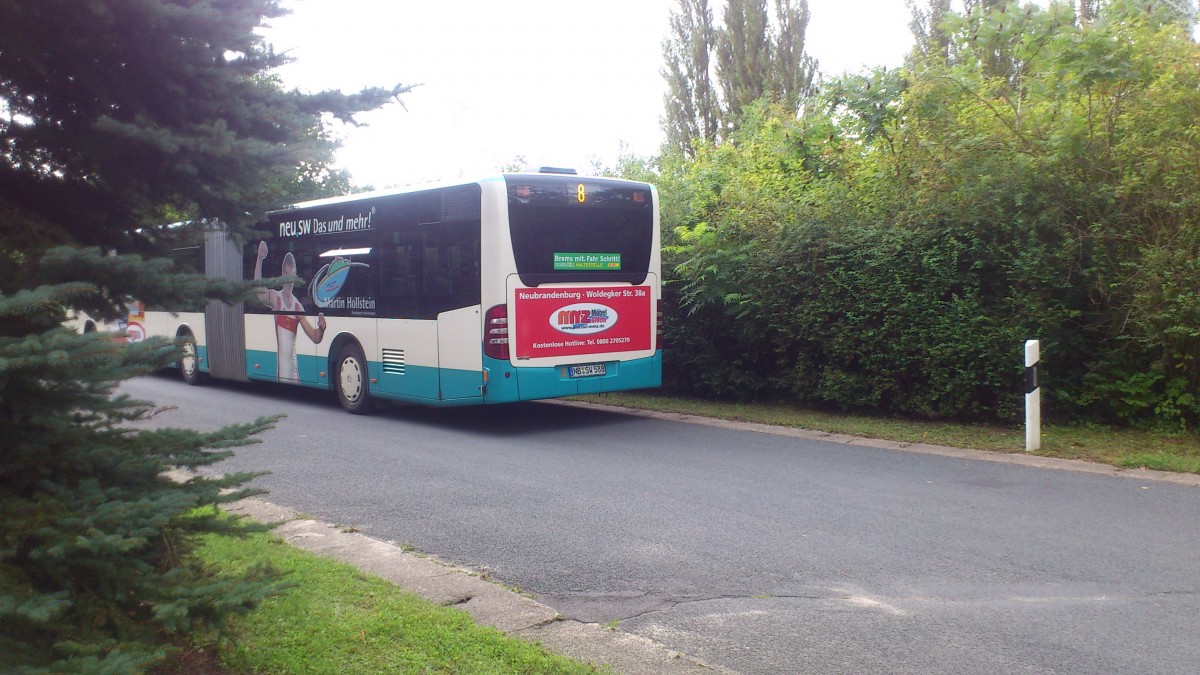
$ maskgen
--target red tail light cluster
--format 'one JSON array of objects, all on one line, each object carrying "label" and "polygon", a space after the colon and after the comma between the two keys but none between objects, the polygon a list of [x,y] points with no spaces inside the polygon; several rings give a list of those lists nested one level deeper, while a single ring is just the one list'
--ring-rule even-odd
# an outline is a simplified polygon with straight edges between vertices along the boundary
[{"label": "red tail light cluster", "polygon": [[510,359],[509,331],[506,305],[502,304],[488,309],[485,315],[484,334],[484,352],[486,356],[499,360],[506,361]]}]

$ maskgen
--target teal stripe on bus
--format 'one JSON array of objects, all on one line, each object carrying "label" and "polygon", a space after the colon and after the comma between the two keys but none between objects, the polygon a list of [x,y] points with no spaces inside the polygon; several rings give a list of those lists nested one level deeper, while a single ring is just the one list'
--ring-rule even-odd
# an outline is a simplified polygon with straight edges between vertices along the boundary
[{"label": "teal stripe on bus", "polygon": [[[329,388],[328,377],[321,377],[321,373],[327,371],[328,361],[323,357],[308,355],[297,355],[298,382],[285,382],[289,384],[298,384],[302,386],[325,389]],[[254,350],[246,350],[246,372],[248,379],[262,381],[274,382],[278,380],[277,375],[277,353],[272,351]]]},{"label": "teal stripe on bus", "polygon": [[[368,376],[377,381],[369,387],[376,398],[447,407],[482,403],[494,404],[562,397],[583,394],[661,387],[662,353],[660,349],[653,356],[629,361],[595,361],[606,365],[607,375],[597,377],[569,378],[564,367],[514,367],[508,362],[484,357],[483,364],[488,375],[486,395],[479,395],[484,373],[475,371],[451,370],[441,371],[437,368],[407,365],[402,373],[386,372],[381,362],[368,362]],[[298,363],[302,386],[330,389],[331,372],[325,379],[319,376],[329,365],[324,357],[299,355]],[[276,381],[276,353],[263,351],[247,351],[247,375],[251,380]]]}]

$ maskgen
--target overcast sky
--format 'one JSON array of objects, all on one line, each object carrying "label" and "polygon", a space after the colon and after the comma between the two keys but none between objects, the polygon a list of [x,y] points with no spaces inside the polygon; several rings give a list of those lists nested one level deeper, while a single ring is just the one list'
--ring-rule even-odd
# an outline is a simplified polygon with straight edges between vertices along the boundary
[{"label": "overcast sky", "polygon": [[[296,61],[279,72],[287,86],[312,91],[421,83],[402,99],[408,110],[394,104],[360,118],[370,126],[346,131],[338,160],[360,184],[381,187],[490,175],[522,156],[531,165],[573,166],[586,174],[595,160],[610,166],[623,150],[645,156],[656,153],[663,138],[660,124],[664,93],[662,45],[674,0],[284,0],[292,15],[276,21],[264,34],[277,50],[289,53]],[[910,16],[903,0],[809,0],[812,16],[806,44],[825,74],[900,64],[912,41],[908,28]],[[713,1],[718,20],[723,2]]]}]

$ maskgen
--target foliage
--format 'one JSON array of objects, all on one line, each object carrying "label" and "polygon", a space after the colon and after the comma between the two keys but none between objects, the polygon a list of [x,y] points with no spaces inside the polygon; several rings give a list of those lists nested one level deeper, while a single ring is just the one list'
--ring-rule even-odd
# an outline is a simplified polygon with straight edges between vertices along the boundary
[{"label": "foliage", "polygon": [[302,163],[326,164],[332,143],[322,130],[322,115],[352,123],[355,112],[377,107],[408,88],[372,89],[350,95],[334,92],[306,95],[284,90],[267,72],[288,60],[263,43],[254,30],[262,21],[282,15],[278,0],[222,0],[218,2],[99,0],[81,4],[67,0],[14,0],[0,5],[0,107],[8,113],[0,118],[0,193],[17,212],[42,214],[60,241],[128,249],[161,232],[137,227],[175,221],[163,217],[166,208],[185,216],[217,217],[235,226],[247,225],[267,206],[280,206],[278,186],[295,179]]},{"label": "foliage", "polygon": [[810,16],[807,0],[774,0],[774,22],[768,10],[766,0],[727,0],[720,29],[716,27],[707,0],[679,0],[679,10],[671,13],[671,34],[664,42],[665,65],[663,74],[668,86],[664,123],[668,146],[690,156],[703,144],[725,139],[738,124],[743,113],[757,100],[766,98],[794,112],[816,88],[818,63],[805,52],[805,37]]},{"label": "foliage", "polygon": [[[0,440],[0,517],[6,524],[0,543],[0,613],[6,628],[0,639],[0,668],[8,672],[25,667],[44,667],[56,672],[81,671],[131,672],[143,669],[163,655],[163,636],[186,632],[198,625],[220,624],[226,614],[244,610],[273,589],[274,582],[260,570],[242,581],[214,579],[180,560],[195,533],[249,531],[246,525],[190,515],[196,506],[225,502],[248,493],[243,489],[222,496],[221,489],[238,487],[252,476],[244,474],[217,479],[195,478],[181,485],[163,475],[167,469],[207,466],[231,454],[227,448],[251,443],[251,436],[274,424],[270,417],[208,433],[172,429],[138,430],[133,423],[148,419],[156,411],[151,403],[113,395],[118,381],[164,366],[174,358],[175,344],[163,339],[132,345],[119,344],[110,333],[79,334],[61,325],[65,304],[87,305],[95,287],[83,282],[51,283],[0,297],[0,417],[6,432]],[[59,250],[41,278],[58,282],[55,266],[82,276],[104,277],[118,259],[91,251]],[[140,288],[151,293],[153,283],[174,283],[164,274],[145,276]]]},{"label": "foliage", "polygon": [[663,43],[666,64],[662,72],[669,88],[665,98],[666,116],[664,123],[670,146],[689,153],[697,143],[716,140],[720,122],[717,95],[712,82],[710,62],[716,46],[716,31],[707,0],[680,0],[680,11],[671,13],[671,35]]},{"label": "foliage", "polygon": [[229,613],[243,611],[276,587],[270,575],[254,570],[241,579],[217,579],[198,567],[186,556],[197,532],[246,530],[245,526],[194,514],[192,509],[236,498],[249,475],[172,482],[163,475],[168,469],[208,466],[274,423],[270,417],[208,433],[138,427],[155,413],[153,405],[116,394],[119,381],[163,367],[175,359],[177,345],[161,339],[129,345],[107,333],[78,334],[63,326],[68,306],[108,319],[120,317],[130,296],[176,310],[206,298],[233,302],[248,295],[248,286],[177,273],[160,255],[197,232],[195,227],[166,227],[164,223],[217,219],[244,234],[265,207],[325,192],[346,179],[329,169],[333,144],[322,120],[348,121],[406,91],[406,87],[309,95],[282,89],[268,71],[286,60],[262,43],[254,29],[282,12],[276,0],[225,0],[203,3],[180,0],[11,0],[0,3],[0,258],[8,271],[0,282],[0,516],[6,522],[0,544],[0,671],[138,672],[161,659],[172,636],[221,623]]},{"label": "foliage", "polygon": [[905,0],[913,16],[910,28],[916,40],[917,57],[949,59],[950,55],[950,40],[942,25],[943,19],[949,14],[951,7],[951,0],[927,0],[924,7],[918,5],[915,0]]},{"label": "foliage", "polygon": [[761,102],[744,110],[737,131],[723,142],[701,144],[691,158],[660,157],[669,304],[667,381],[677,391],[751,399],[784,397],[810,404],[930,417],[1014,418],[1021,405],[1021,345],[1026,338],[1040,337],[1052,414],[1190,429],[1200,422],[1200,283],[1196,260],[1200,259],[1200,172],[1194,159],[1200,149],[1200,52],[1178,17],[1116,0],[1087,22],[1079,22],[1072,6],[977,2],[961,15],[930,2],[930,13],[940,16],[928,38],[948,46],[915,51],[906,69],[843,76],[828,83],[799,116]]}]

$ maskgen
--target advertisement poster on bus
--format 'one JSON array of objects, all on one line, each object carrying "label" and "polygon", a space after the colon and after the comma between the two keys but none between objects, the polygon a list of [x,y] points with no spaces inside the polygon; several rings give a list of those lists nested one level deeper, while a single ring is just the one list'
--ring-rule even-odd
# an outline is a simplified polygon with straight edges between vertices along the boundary
[{"label": "advertisement poster on bus", "polygon": [[586,288],[525,288],[516,290],[514,311],[515,353],[517,359],[587,355],[647,350],[652,348],[652,302],[650,286],[614,286]]},{"label": "advertisement poster on bus", "polygon": [[124,320],[120,322],[126,334],[125,341],[132,343],[141,342],[145,340],[147,334],[145,328],[145,307],[143,302],[139,301],[133,301],[129,307],[129,311]]}]

